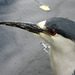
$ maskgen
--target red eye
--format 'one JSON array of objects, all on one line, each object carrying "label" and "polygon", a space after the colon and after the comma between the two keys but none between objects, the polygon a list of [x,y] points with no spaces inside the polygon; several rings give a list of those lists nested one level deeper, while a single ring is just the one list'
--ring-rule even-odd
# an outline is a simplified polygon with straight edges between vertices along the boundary
[{"label": "red eye", "polygon": [[52,29],[51,28],[49,32],[51,35],[55,35],[57,33]]}]

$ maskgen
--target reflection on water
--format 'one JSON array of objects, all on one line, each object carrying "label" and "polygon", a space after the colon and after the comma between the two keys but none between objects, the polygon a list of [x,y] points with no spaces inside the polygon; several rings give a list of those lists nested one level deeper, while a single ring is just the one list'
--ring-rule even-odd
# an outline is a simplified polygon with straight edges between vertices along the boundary
[{"label": "reflection on water", "polygon": [[13,2],[17,0],[0,0],[0,5],[5,5],[3,6],[8,5],[9,5],[13,3],[15,3]]}]

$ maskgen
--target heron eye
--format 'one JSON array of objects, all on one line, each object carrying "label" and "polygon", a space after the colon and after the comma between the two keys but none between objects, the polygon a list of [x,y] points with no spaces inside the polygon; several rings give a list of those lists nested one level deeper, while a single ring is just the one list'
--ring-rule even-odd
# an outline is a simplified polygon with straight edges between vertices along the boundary
[{"label": "heron eye", "polygon": [[55,35],[56,33],[54,29],[50,29],[49,32],[51,35]]}]

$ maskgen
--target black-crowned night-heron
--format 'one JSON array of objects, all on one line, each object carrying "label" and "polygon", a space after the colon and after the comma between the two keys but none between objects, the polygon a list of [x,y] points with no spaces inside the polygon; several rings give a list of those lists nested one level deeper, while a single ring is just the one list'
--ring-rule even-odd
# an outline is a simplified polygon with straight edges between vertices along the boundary
[{"label": "black-crowned night-heron", "polygon": [[25,23],[15,22],[0,22],[1,25],[15,26],[16,27],[27,30],[28,31],[32,32],[38,35],[43,39],[49,44],[50,44],[51,48],[49,54],[50,54],[49,57],[50,55],[51,65],[53,70],[55,74],[56,75],[75,75],[75,22],[70,20],[66,18],[55,18],[55,17],[44,21],[42,21],[36,24]]}]

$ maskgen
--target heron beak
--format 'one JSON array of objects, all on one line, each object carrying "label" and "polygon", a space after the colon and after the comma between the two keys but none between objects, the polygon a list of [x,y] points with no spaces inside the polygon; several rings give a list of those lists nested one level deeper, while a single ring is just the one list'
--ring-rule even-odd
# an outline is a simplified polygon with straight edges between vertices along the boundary
[{"label": "heron beak", "polygon": [[38,34],[41,32],[45,31],[44,30],[40,28],[37,24],[33,24],[27,23],[24,27],[24,29],[30,32]]},{"label": "heron beak", "polygon": [[13,27],[17,27],[28,31],[30,32],[37,33],[37,34],[44,31],[42,28],[40,28],[38,24],[25,23],[17,22],[0,22],[0,25],[4,25]]}]

